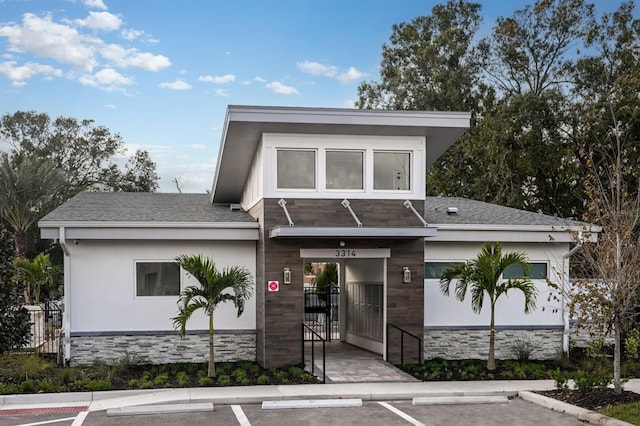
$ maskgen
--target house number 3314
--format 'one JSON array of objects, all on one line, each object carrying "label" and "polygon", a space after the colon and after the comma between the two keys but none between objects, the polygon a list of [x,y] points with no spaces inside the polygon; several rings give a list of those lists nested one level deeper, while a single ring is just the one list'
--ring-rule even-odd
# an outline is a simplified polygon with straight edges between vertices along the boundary
[{"label": "house number 3314", "polygon": [[335,257],[356,257],[356,252],[355,250],[345,249],[336,249],[335,252]]}]

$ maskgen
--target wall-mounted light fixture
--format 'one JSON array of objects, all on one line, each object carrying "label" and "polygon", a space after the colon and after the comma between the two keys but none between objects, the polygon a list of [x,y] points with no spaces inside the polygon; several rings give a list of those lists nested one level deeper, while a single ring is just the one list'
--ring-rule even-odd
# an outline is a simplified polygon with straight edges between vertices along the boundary
[{"label": "wall-mounted light fixture", "polygon": [[411,271],[409,267],[403,267],[403,283],[410,283],[411,281]]},{"label": "wall-mounted light fixture", "polygon": [[284,284],[291,284],[291,272],[289,268],[284,268],[283,275],[283,280]]},{"label": "wall-mounted light fixture", "polygon": [[346,245],[345,241],[340,241],[339,243],[340,247],[344,247]]}]

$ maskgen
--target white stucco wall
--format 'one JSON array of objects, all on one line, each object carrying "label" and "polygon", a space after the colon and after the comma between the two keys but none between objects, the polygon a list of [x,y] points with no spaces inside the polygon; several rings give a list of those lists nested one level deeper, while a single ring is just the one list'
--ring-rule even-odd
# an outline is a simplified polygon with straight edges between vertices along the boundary
[{"label": "white stucco wall", "polygon": [[[174,330],[171,319],[177,314],[177,296],[136,297],[134,260],[157,261],[172,261],[178,255],[201,254],[211,257],[219,269],[229,266],[245,266],[255,278],[255,241],[244,242],[132,241],[110,241],[80,240],[77,245],[69,244],[70,256],[64,260],[69,262],[70,278],[69,294],[71,302],[68,311],[71,316],[71,332],[164,331]],[[232,303],[222,303],[214,313],[214,324],[217,330],[255,330],[255,296],[245,304],[245,312],[240,318],[236,318],[236,311]],[[200,311],[195,313],[188,323],[187,330],[208,330],[208,323],[205,315]],[[197,283],[182,270],[182,288]]]},{"label": "white stucco wall", "polygon": [[[445,296],[439,290],[439,279],[425,279],[425,327],[454,327],[458,328],[479,326],[488,327],[490,320],[489,300],[485,299],[483,310],[480,314],[473,313],[471,306],[471,297],[469,292],[463,302],[458,301],[454,294],[454,283],[451,284],[449,297]],[[546,280],[534,280],[538,290],[537,309],[531,314],[524,314],[524,298],[520,291],[514,290],[499,299],[496,308],[496,326],[523,326],[530,327],[559,326],[563,324],[560,302],[546,300],[551,292]],[[548,263],[548,277],[557,284],[561,283],[561,273],[563,266],[563,256],[570,249],[567,243],[509,243],[503,245],[503,253],[518,251],[526,253],[531,263]],[[425,247],[425,262],[462,262],[476,257],[483,243],[426,242]]]}]

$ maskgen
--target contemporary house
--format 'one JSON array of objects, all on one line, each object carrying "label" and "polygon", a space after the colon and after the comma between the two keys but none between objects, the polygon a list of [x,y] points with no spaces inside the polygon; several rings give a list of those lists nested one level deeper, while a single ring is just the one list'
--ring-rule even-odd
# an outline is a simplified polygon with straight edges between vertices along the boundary
[{"label": "contemporary house", "polygon": [[65,252],[65,357],[73,363],[121,357],[124,351],[137,352],[156,362],[202,360],[206,355],[206,317],[192,319],[187,340],[180,339],[172,326],[178,293],[193,281],[173,262],[177,255],[198,253],[212,257],[219,268],[235,265],[247,266],[255,278],[255,296],[238,319],[232,306],[221,305],[215,312],[217,359],[251,359],[266,367],[301,362],[305,301],[303,293],[304,265],[310,262],[336,262],[339,266],[340,305],[338,323],[340,339],[380,354],[385,360],[400,350],[398,329],[424,338],[422,357],[484,357],[489,317],[472,313],[469,305],[441,295],[436,284],[442,267],[474,257],[484,241],[502,241],[505,250],[525,250],[533,264],[540,293],[537,312],[527,316],[522,313],[522,302],[515,293],[498,307],[498,339],[526,338],[541,348],[538,357],[553,357],[566,343],[568,329],[560,302],[547,304],[547,278],[561,283],[567,275],[572,231],[580,230],[580,223],[464,199],[426,197],[425,171],[469,126],[469,113],[236,106],[228,107],[211,194],[80,193],[40,221],[41,237],[57,239]]}]

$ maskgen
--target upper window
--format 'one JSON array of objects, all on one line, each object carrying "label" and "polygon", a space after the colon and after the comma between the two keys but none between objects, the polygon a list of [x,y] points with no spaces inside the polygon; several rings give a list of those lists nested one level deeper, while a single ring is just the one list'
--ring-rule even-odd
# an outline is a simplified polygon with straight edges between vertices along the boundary
[{"label": "upper window", "polygon": [[410,153],[406,152],[374,152],[374,190],[411,190],[410,177]]},{"label": "upper window", "polygon": [[136,296],[178,296],[180,293],[180,267],[178,263],[174,262],[136,262]]},{"label": "upper window", "polygon": [[424,279],[440,279],[444,270],[454,266],[461,265],[464,263],[462,262],[425,262],[424,268],[425,266]]},{"label": "upper window", "polygon": [[326,189],[341,189],[360,190],[364,189],[363,183],[364,155],[363,151],[326,151]]},{"label": "upper window", "polygon": [[277,187],[280,189],[316,189],[316,153],[312,150],[289,150],[279,149],[277,152]]}]

